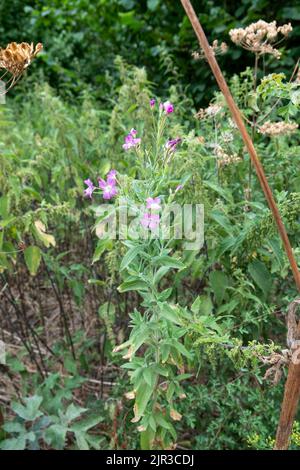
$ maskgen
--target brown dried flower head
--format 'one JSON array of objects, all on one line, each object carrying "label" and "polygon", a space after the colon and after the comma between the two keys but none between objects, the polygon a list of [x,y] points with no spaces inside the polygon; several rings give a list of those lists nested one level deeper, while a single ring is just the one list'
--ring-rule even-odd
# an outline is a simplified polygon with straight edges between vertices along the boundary
[{"label": "brown dried flower head", "polygon": [[0,78],[3,79],[8,72],[11,76],[7,83],[8,87],[6,90],[6,92],[12,87],[21,76],[25,70],[36,56],[42,49],[43,45],[39,43],[34,47],[33,43],[29,44],[24,42],[20,43],[12,42],[4,49],[0,47],[0,69],[4,69],[4,74]]},{"label": "brown dried flower head", "polygon": [[267,135],[271,137],[275,137],[285,135],[292,133],[296,131],[298,127],[298,123],[284,122],[285,121],[278,122],[274,122],[266,121],[263,125],[259,127],[258,131],[262,134]]},{"label": "brown dried flower head", "polygon": [[[215,39],[210,47],[214,55],[221,55],[226,53],[228,49],[227,43],[223,42],[220,45],[217,39],[216,40]],[[200,51],[201,52],[197,51],[192,52],[192,55],[195,60],[205,59],[205,55],[203,50],[202,47]]]},{"label": "brown dried flower head", "polygon": [[213,152],[217,159],[217,164],[219,168],[229,165],[241,162],[243,160],[235,153],[233,154],[229,154],[223,149],[221,145],[217,144],[213,144]]},{"label": "brown dried flower head", "polygon": [[172,420],[176,421],[180,421],[182,419],[182,415],[179,412],[172,408],[170,411],[170,416],[172,419]]},{"label": "brown dried flower head", "polygon": [[270,23],[260,20],[251,24],[245,28],[238,28],[230,30],[229,34],[232,41],[236,44],[241,46],[245,49],[253,52],[259,55],[270,54],[279,59],[281,55],[280,51],[276,48],[289,34],[293,29],[290,23],[277,27],[276,20]]},{"label": "brown dried flower head", "polygon": [[218,160],[218,165],[219,167],[223,167],[229,165],[238,163],[242,161],[242,159],[235,154],[233,155],[226,155]]},{"label": "brown dried flower head", "polygon": [[195,116],[196,118],[201,120],[207,118],[213,118],[222,110],[222,106],[219,106],[221,105],[214,103],[216,104],[210,104],[207,108],[203,109],[203,108],[200,109]]}]

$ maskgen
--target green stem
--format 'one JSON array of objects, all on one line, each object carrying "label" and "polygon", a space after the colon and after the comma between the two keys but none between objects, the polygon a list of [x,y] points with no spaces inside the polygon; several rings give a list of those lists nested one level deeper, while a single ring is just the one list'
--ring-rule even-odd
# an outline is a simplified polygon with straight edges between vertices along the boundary
[{"label": "green stem", "polygon": [[[253,90],[255,94],[257,87],[258,64],[259,62],[259,56],[256,52],[255,57],[254,69],[253,78]],[[248,198],[249,202],[251,200],[252,180],[252,165],[251,158],[249,158],[248,182]],[[256,128],[256,124],[257,116],[255,111],[252,118],[251,135],[252,141],[254,141]]]}]

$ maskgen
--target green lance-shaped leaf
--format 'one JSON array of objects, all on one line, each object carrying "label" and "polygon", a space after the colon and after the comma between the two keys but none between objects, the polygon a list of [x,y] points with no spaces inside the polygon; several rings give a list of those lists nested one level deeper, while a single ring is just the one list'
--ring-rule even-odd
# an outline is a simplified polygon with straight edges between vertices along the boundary
[{"label": "green lance-shaped leaf", "polygon": [[250,265],[249,263],[248,270],[249,272],[254,281],[257,285],[263,292],[266,296],[268,295],[272,287],[272,277],[269,271],[264,263],[258,260],[254,260]]},{"label": "green lance-shaped leaf", "polygon": [[41,251],[39,247],[35,246],[29,246],[29,247],[25,249],[24,253],[25,261],[31,275],[36,275],[37,272],[41,261]]},{"label": "green lance-shaped leaf", "polygon": [[156,384],[148,385],[145,381],[141,381],[141,382],[136,392],[136,397],[134,409],[135,417],[133,421],[138,422],[144,413],[153,393],[154,385]]},{"label": "green lance-shaped leaf", "polygon": [[135,246],[128,250],[121,263],[120,269],[121,271],[127,268],[131,263],[137,256],[142,250],[142,247],[140,246]]},{"label": "green lance-shaped leaf", "polygon": [[221,304],[223,300],[225,295],[226,289],[228,286],[228,278],[224,272],[220,271],[212,271],[209,277],[211,286],[215,296],[215,298],[218,304]]}]

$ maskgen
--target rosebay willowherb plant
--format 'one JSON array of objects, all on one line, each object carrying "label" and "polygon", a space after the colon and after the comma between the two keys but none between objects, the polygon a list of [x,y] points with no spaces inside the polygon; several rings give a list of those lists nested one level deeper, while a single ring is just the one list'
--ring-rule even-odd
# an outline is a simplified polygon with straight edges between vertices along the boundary
[{"label": "rosebay willowherb plant", "polygon": [[[125,396],[134,401],[133,420],[141,434],[142,448],[163,448],[176,446],[176,433],[181,434],[181,414],[186,425],[184,397],[189,394],[187,384],[188,376],[201,365],[205,385],[211,380],[211,371],[205,357],[211,362],[220,355],[223,372],[225,351],[229,350],[235,367],[239,367],[235,354],[234,341],[228,339],[233,330],[237,339],[247,342],[269,338],[269,334],[265,332],[264,323],[271,322],[276,305],[270,304],[270,294],[274,291],[273,274],[280,269],[275,263],[274,253],[280,252],[268,211],[264,205],[256,181],[251,181],[256,201],[251,203],[247,159],[243,143],[219,93],[215,99],[208,107],[198,113],[199,123],[195,123],[196,130],[184,136],[181,127],[172,132],[176,110],[169,101],[159,106],[153,98],[150,102],[152,117],[151,125],[135,120],[140,125],[127,134],[123,148],[130,171],[127,177],[113,170],[98,184],[86,179],[86,196],[91,197],[98,191],[105,200],[115,200],[118,204],[108,204],[96,223],[98,233],[103,233],[105,225],[117,210],[121,213],[125,205],[130,209],[134,222],[115,244],[122,244],[120,274],[124,279],[118,291],[138,293],[139,302],[131,315],[131,333],[128,340],[114,349],[116,353],[121,352],[128,361],[123,367],[129,370],[132,386]],[[288,174],[290,190],[298,191],[294,159],[287,159],[285,155],[292,155],[291,141],[286,136],[293,131],[292,138],[297,142],[296,124],[291,121],[299,110],[299,83],[295,80],[285,81],[283,74],[272,74],[254,83],[252,70],[248,69],[239,77],[232,77],[231,88],[249,125],[253,124],[253,132],[267,171],[272,175],[272,182],[281,192]],[[168,238],[164,236],[166,209],[168,205],[179,202],[197,201],[202,198],[207,200],[206,244],[202,251],[188,252],[176,235],[178,224],[176,217],[172,218],[172,235]],[[294,209],[286,214],[286,207],[295,207],[297,198],[292,194],[277,194],[282,213],[292,221],[296,217]],[[239,345],[238,350],[246,351],[255,363],[264,354],[250,346],[245,348]],[[192,141],[198,144],[193,154],[190,150]],[[283,280],[287,275],[281,270]]]},{"label": "rosebay willowherb plant", "polygon": [[[119,205],[105,205],[105,212],[98,219],[96,225],[99,232],[103,233],[104,224],[110,221],[112,213],[116,210],[120,213],[125,206],[134,218],[129,225],[123,226],[120,240],[126,250],[120,266],[123,281],[118,290],[122,293],[133,291],[137,292],[141,300],[139,308],[131,312],[131,333],[129,339],[114,349],[115,353],[122,352],[122,357],[128,361],[122,367],[129,370],[133,390],[126,392],[126,398],[134,401],[132,422],[137,424],[137,428],[141,435],[141,447],[145,449],[150,448],[173,448],[176,442],[176,430],[173,424],[182,418],[177,408],[177,403],[185,398],[185,392],[180,383],[190,377],[189,362],[193,360],[194,353],[189,335],[198,328],[198,336],[205,337],[205,342],[223,342],[227,340],[213,318],[200,318],[194,304],[190,309],[175,302],[172,285],[167,287],[166,278],[170,279],[175,270],[180,271],[187,267],[179,257],[174,255],[179,243],[178,230],[180,224],[177,212],[170,218],[169,207],[176,203],[177,196],[189,183],[180,164],[180,146],[185,144],[180,137],[166,139],[169,122],[174,111],[174,105],[168,101],[159,105],[152,98],[150,102],[153,119],[152,125],[153,145],[147,149],[143,144],[143,139],[133,127],[126,137],[123,146],[124,151],[134,153],[137,175],[136,179],[118,174],[114,169],[109,172],[106,179],[99,179],[97,188],[90,179],[85,180],[85,195],[91,199],[95,193],[100,193],[104,200],[118,199]],[[178,179],[174,181],[175,172]]]}]

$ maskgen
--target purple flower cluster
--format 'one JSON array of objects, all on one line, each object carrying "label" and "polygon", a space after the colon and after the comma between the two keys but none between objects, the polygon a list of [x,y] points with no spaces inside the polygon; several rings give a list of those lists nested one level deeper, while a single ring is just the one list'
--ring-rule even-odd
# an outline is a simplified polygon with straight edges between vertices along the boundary
[{"label": "purple flower cluster", "polygon": [[151,210],[152,211],[158,210],[158,212],[161,208],[161,204],[160,206],[161,199],[158,197],[154,198],[147,198],[146,201],[146,208]]},{"label": "purple flower cluster", "polygon": [[[108,200],[115,196],[116,195],[118,191],[116,185],[117,184],[116,177],[116,170],[112,170],[107,174],[107,178],[106,181],[103,179],[99,178],[98,181],[99,188],[103,191],[102,192],[103,199]],[[92,196],[93,192],[97,189],[96,187],[90,179],[86,179],[84,182],[87,186],[87,187],[84,191],[84,195],[87,197],[92,198]]]},{"label": "purple flower cluster", "polygon": [[161,199],[158,197],[154,198],[147,198],[146,201],[146,207],[149,211],[143,214],[143,216],[141,220],[141,224],[145,229],[147,228],[151,230],[155,230],[159,225],[160,220],[160,216],[157,212],[161,210]]},{"label": "purple flower cluster", "polygon": [[160,104],[159,106],[161,110],[163,110],[166,115],[170,114],[174,112],[174,108],[173,104],[169,101],[167,101],[165,102]]},{"label": "purple flower cluster", "polygon": [[136,138],[137,132],[133,127],[130,132],[125,138],[125,142],[123,145],[123,149],[127,151],[128,150],[132,148],[138,146],[136,145],[140,144],[141,140],[140,138]]},{"label": "purple flower cluster", "polygon": [[141,220],[141,224],[144,228],[148,228],[151,230],[155,230],[158,226],[160,221],[160,217],[159,214],[145,213],[142,218]]},{"label": "purple flower cluster", "polygon": [[[159,108],[165,112],[165,114],[170,114],[174,112],[174,105],[169,101],[167,101],[163,103],[160,103]],[[152,108],[155,106],[156,102],[155,98],[151,98],[153,99],[150,99],[150,107]]]},{"label": "purple flower cluster", "polygon": [[163,102],[163,107],[165,114],[169,114],[174,112],[174,108],[173,104],[168,101],[167,100],[164,104]]},{"label": "purple flower cluster", "polygon": [[116,172],[115,170],[111,170],[108,174],[107,176],[107,180],[99,179],[98,182],[100,189],[102,189],[103,193],[103,199],[108,200],[115,196],[118,192],[116,186]]},{"label": "purple flower cluster", "polygon": [[169,150],[171,152],[175,152],[176,148],[177,145],[182,142],[182,139],[180,138],[176,138],[174,139],[168,140],[165,146],[167,150]]},{"label": "purple flower cluster", "polygon": [[84,191],[84,195],[87,197],[92,198],[92,195],[94,191],[96,188],[91,180],[89,178],[84,181],[84,182],[87,186],[87,187]]}]

